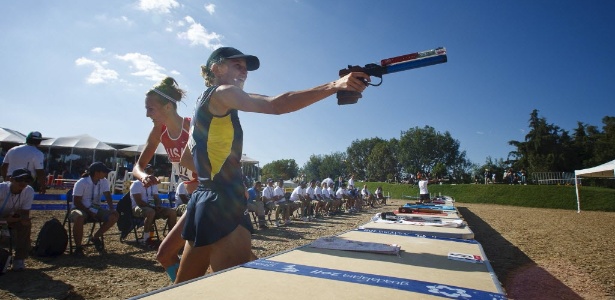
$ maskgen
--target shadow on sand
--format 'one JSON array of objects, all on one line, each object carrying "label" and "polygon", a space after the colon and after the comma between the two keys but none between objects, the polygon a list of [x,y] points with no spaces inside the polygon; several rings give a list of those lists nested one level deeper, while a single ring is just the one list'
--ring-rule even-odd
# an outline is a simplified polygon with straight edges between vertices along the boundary
[{"label": "shadow on sand", "polygon": [[513,299],[584,299],[544,269],[539,266],[517,247],[504,238],[501,234],[467,208],[462,206],[457,206],[458,211],[468,224],[475,234],[475,238],[482,246],[498,278],[502,284],[508,296]]}]

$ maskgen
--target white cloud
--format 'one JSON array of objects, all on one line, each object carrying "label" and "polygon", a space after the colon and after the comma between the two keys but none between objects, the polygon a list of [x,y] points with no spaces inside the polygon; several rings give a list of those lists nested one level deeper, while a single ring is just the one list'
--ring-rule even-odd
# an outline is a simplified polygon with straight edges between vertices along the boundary
[{"label": "white cloud", "polygon": [[220,40],[224,37],[214,32],[208,32],[202,25],[197,23],[192,17],[188,16],[184,18],[186,22],[190,24],[189,28],[184,32],[177,33],[180,39],[185,39],[190,41],[191,45],[202,45],[206,47],[206,48],[215,49],[221,46]]},{"label": "white cloud", "polygon": [[94,18],[98,21],[106,24],[119,25],[124,26],[126,25],[131,26],[135,23],[127,17],[126,16],[114,17],[110,17],[103,13],[103,14],[96,15]]},{"label": "white cloud", "polygon": [[139,9],[146,11],[152,11],[162,13],[169,13],[171,9],[179,6],[178,2],[174,0],[140,0],[138,5]]},{"label": "white cloud", "polygon": [[135,70],[130,74],[132,75],[142,77],[155,82],[162,80],[162,79],[167,76],[163,73],[165,69],[154,62],[150,56],[138,53],[128,53],[122,56],[116,55],[116,58],[131,63],[132,65],[130,68]]},{"label": "white cloud", "polygon": [[215,5],[210,3],[210,4],[205,5],[205,10],[212,16],[215,11]]},{"label": "white cloud", "polygon": [[485,133],[481,131],[477,131],[476,133],[480,135],[483,135]]},{"label": "white cloud", "polygon": [[86,79],[86,82],[90,84],[97,84],[104,83],[111,80],[117,80],[119,74],[114,70],[103,67],[109,63],[105,61],[99,62],[82,57],[76,60],[75,63],[78,66],[91,66],[95,68]]},{"label": "white cloud", "polygon": [[171,73],[171,75],[177,76],[181,74],[179,71],[173,70],[169,73]]},{"label": "white cloud", "polygon": [[91,48],[91,52],[96,53],[101,53],[105,51],[105,48],[100,47],[96,47],[92,49]]}]

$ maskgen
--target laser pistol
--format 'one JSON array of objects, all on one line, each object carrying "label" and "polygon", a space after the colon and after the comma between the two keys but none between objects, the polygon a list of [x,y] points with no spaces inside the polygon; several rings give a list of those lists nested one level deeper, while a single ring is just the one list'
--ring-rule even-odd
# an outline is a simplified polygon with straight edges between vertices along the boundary
[{"label": "laser pistol", "polygon": [[[339,70],[339,76],[342,77],[352,72],[363,72],[372,77],[376,77],[380,78],[380,82],[376,84],[369,83],[365,80],[365,85],[380,86],[382,83],[382,75],[392,73],[443,63],[447,62],[447,55],[445,47],[439,47],[434,49],[407,54],[381,60],[380,65],[373,63],[369,63],[362,67],[349,65],[348,68]],[[360,92],[348,91],[337,91],[338,105],[355,104],[362,95]]]}]

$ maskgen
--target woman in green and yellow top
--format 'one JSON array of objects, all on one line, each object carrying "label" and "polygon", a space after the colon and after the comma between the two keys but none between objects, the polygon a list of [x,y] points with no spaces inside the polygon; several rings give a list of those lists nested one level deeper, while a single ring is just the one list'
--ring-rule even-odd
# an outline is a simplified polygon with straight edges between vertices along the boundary
[{"label": "woman in green and yellow top", "polygon": [[237,111],[255,112],[269,114],[283,114],[298,110],[321,100],[341,90],[361,92],[365,89],[370,76],[361,72],[354,72],[334,81],[302,91],[289,92],[273,97],[247,93],[242,90],[249,71],[258,69],[260,62],[256,56],[246,55],[236,49],[229,47],[222,47],[214,51],[210,56],[206,65],[201,67],[203,76],[208,88],[199,98],[191,125],[189,141],[181,163],[198,174],[199,186],[188,203],[185,226],[182,235],[186,242],[176,281],[178,283],[204,275],[210,264],[214,272],[248,262],[251,257],[251,233],[253,229],[247,212],[245,190],[243,183],[240,161],[243,143],[243,134]]}]

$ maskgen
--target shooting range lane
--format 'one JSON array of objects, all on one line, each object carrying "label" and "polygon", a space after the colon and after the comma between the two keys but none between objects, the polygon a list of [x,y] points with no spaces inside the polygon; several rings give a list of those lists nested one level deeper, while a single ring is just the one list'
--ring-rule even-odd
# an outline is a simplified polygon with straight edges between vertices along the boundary
[{"label": "shooting range lane", "polygon": [[411,234],[415,234],[429,236],[434,236],[459,239],[474,239],[474,234],[468,226],[464,226],[460,228],[441,227],[433,226],[423,226],[400,224],[379,223],[372,221],[360,227],[361,229],[370,230],[388,230]]},{"label": "shooting range lane", "polygon": [[[336,239],[364,243],[394,244],[400,246],[399,255],[393,255],[365,252],[336,250],[311,247],[314,243],[239,266],[225,271],[212,274],[181,284],[142,295],[134,299],[166,299],[171,298],[198,299],[243,298],[252,295],[262,295],[269,299],[287,300],[290,294],[296,300],[311,300],[315,297],[331,299],[365,299],[373,297],[382,298],[396,297],[430,299],[507,299],[479,243],[467,236],[474,236],[466,225],[462,232],[450,233],[454,228],[428,228],[431,236],[416,236],[411,232],[424,230],[426,226],[405,225],[369,222],[362,227],[372,224],[379,228],[372,231],[358,229],[338,235]],[[465,260],[458,256],[465,256],[473,258]]]}]

